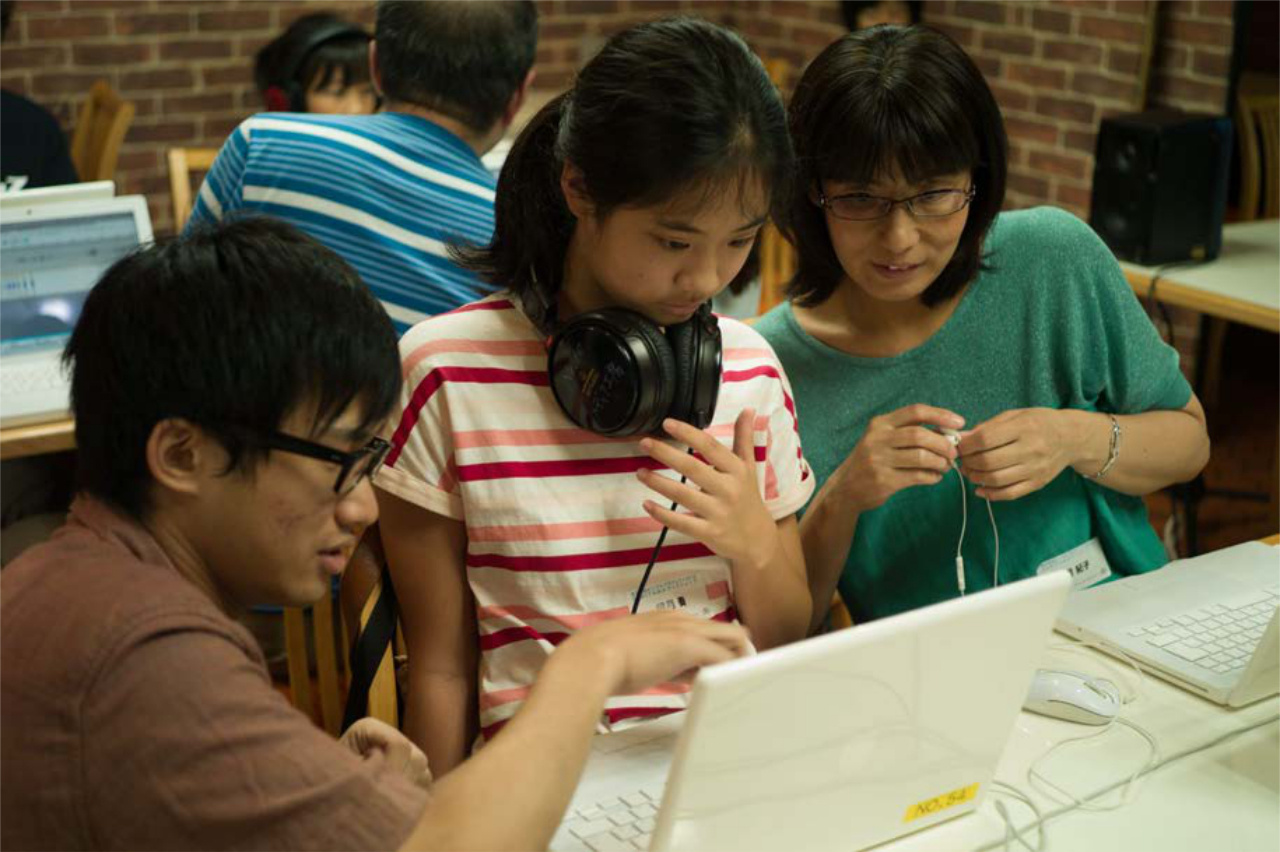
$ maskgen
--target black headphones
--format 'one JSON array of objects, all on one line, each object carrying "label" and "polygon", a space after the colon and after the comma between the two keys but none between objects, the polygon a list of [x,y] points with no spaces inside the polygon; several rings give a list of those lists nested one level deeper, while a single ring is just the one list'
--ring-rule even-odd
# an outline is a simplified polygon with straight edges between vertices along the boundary
[{"label": "black headphones", "polygon": [[304,84],[295,79],[305,62],[316,49],[333,40],[346,37],[359,36],[369,40],[369,35],[363,28],[344,22],[336,21],[320,27],[310,34],[306,41],[295,50],[292,58],[280,73],[280,82],[270,86],[263,92],[267,110],[272,111],[304,112],[306,88]]},{"label": "black headphones", "polygon": [[615,307],[582,313],[559,326],[535,283],[528,294],[543,309],[531,318],[544,333],[550,330],[547,367],[553,394],[566,415],[578,426],[608,438],[660,433],[663,419],[670,416],[701,429],[709,425],[714,415],[720,387],[722,366],[722,336],[709,302],[701,305],[690,319],[664,329],[636,311]]}]

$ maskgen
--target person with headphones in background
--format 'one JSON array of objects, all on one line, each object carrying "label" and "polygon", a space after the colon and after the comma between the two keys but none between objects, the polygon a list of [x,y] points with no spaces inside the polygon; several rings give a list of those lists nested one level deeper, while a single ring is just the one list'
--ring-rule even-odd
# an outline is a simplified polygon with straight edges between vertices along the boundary
[{"label": "person with headphones in background", "polygon": [[[349,261],[385,307],[399,334],[424,318],[448,311],[493,292],[493,288],[452,261],[445,246],[453,242],[482,246],[492,237],[495,178],[480,158],[503,137],[521,107],[532,82],[537,38],[537,10],[531,1],[453,2],[446,0],[378,0],[374,40],[369,46],[370,72],[383,104],[375,115],[324,115],[270,112],[248,118],[229,136],[201,187],[187,229],[247,213],[267,214],[290,222]],[[299,63],[301,79],[320,66],[320,52]],[[298,86],[275,94],[296,104],[307,89]]]},{"label": "person with headphones in background", "polygon": [[369,44],[371,37],[364,29],[327,13],[312,13],[298,18],[278,37],[263,47],[255,56],[254,81],[268,111],[352,115],[372,114],[377,108],[377,97],[369,77]]},{"label": "person with headphones in background", "polygon": [[[378,493],[382,538],[403,620],[409,667],[405,730],[427,753],[434,772],[445,774],[465,757],[478,730],[486,742],[514,715],[553,649],[581,629],[640,611],[669,610],[744,624],[762,649],[804,637],[810,607],[794,514],[812,493],[786,377],[768,345],[748,325],[711,315],[707,302],[740,274],[773,204],[785,198],[793,162],[782,103],[760,61],[738,35],[700,19],[678,18],[645,23],[613,36],[579,74],[575,86],[543,107],[517,138],[498,183],[495,238],[486,248],[458,251],[461,260],[504,291],[413,328],[400,343],[405,384]],[[673,683],[609,700],[600,724],[609,730],[684,709],[689,684]]]},{"label": "person with headphones in background", "polygon": [[[809,64],[790,102],[790,124],[800,169],[784,225],[799,253],[788,301],[765,315],[756,326],[794,377],[803,437],[819,487],[800,522],[817,628],[836,587],[858,623],[1051,570],[1070,570],[1078,586],[1154,569],[1168,561],[1140,496],[1200,472],[1210,453],[1203,408],[1179,369],[1177,351],[1164,344],[1130,289],[1114,256],[1089,227],[1066,211],[1048,207],[1003,212],[1008,146],[1000,109],[980,70],[950,36],[918,25],[861,29],[834,42]],[[991,524],[966,522],[971,501],[987,511]]]}]

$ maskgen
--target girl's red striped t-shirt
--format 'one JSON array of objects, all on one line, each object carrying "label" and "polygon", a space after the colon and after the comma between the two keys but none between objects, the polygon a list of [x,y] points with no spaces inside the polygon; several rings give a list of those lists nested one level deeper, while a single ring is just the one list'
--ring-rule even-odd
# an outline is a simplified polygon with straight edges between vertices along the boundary
[{"label": "girl's red striped t-shirt", "polygon": [[[379,474],[377,486],[424,509],[466,522],[466,572],[475,601],[480,653],[479,687],[482,730],[488,737],[516,712],[548,654],[575,630],[599,621],[626,616],[661,527],[642,510],[644,499],[663,500],[635,478],[641,467],[675,475],[640,450],[637,438],[607,439],[574,426],[553,397],[546,370],[547,354],[543,338],[509,295],[501,293],[414,326],[399,343],[405,382],[387,465]],[[795,513],[810,498],[815,484],[802,454],[790,386],[770,346],[746,324],[721,317],[725,361],[717,409],[708,431],[731,450],[735,420],[744,408],[754,408],[757,476],[767,509],[777,520]],[[639,608],[678,608],[713,619],[736,619],[729,563],[701,543],[671,530],[662,546]],[[601,729],[621,727],[685,707],[688,686],[670,682],[639,695],[615,696],[607,702]]]}]

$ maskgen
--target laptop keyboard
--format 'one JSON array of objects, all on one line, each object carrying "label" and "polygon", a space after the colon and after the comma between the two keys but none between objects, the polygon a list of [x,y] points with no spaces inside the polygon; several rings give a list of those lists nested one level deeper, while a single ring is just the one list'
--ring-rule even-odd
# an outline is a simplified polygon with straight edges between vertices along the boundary
[{"label": "laptop keyboard", "polygon": [[55,358],[46,364],[25,365],[18,367],[7,367],[0,371],[0,395],[12,395],[57,389],[65,384],[60,364]]},{"label": "laptop keyboard", "polygon": [[1236,597],[1230,600],[1201,607],[1179,615],[1159,619],[1127,631],[1129,636],[1134,637],[1205,669],[1221,674],[1237,672],[1247,665],[1280,601],[1280,587],[1272,587]]},{"label": "laptop keyboard", "polygon": [[550,847],[558,852],[631,852],[648,849],[662,795],[662,786],[640,790],[576,809],[567,814]]}]

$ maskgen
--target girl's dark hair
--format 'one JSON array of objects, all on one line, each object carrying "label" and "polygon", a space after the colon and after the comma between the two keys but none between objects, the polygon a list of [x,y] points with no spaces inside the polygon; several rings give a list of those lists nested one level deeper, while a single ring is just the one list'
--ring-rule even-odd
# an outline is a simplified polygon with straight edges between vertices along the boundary
[{"label": "girl's dark hair", "polygon": [[140,249],[115,263],[90,292],[64,353],[63,363],[71,368],[71,396],[76,425],[78,488],[108,501],[139,518],[150,511],[150,475],[144,450],[154,425],[167,418],[184,418],[209,432],[228,450],[230,471],[252,472],[266,451],[243,435],[269,435],[297,410],[314,411],[312,435],[321,434],[353,404],[359,406],[359,430],[371,429],[386,418],[397,402],[401,381],[395,331],[384,309],[344,259],[289,224],[272,218],[243,218],[195,230],[180,237]]},{"label": "girl's dark hair", "polygon": [[[279,36],[260,50],[255,59],[255,85],[263,96],[274,85],[290,91],[304,92],[314,80],[318,88],[326,87],[336,74],[341,74],[344,86],[369,81],[369,35],[356,26],[328,13],[313,13],[298,18]],[[310,47],[319,33],[346,25],[350,33],[327,38],[314,47]]]},{"label": "girl's dark hair", "polygon": [[603,218],[621,206],[649,206],[692,191],[710,198],[724,191],[746,192],[760,184],[773,206],[784,200],[793,164],[782,101],[759,60],[738,34],[696,18],[673,18],[642,24],[613,36],[582,70],[573,89],[549,102],[520,133],[501,170],[495,205],[495,234],[490,246],[478,248],[455,247],[455,258],[490,282],[541,303],[554,304],[574,221],[561,192],[560,176],[567,161],[580,170],[597,216]]},{"label": "girl's dark hair", "polygon": [[824,180],[865,184],[898,170],[910,183],[922,183],[938,176],[959,172],[971,172],[975,194],[959,244],[951,262],[921,296],[922,303],[932,306],[952,296],[982,269],[982,243],[1004,201],[1007,166],[1007,141],[1000,110],[980,71],[952,38],[925,25],[905,27],[876,27],[848,34],[825,49],[808,67],[797,86],[790,105],[790,124],[797,155],[797,186],[782,225],[798,251],[798,271],[788,288],[788,295],[804,306],[818,305],[831,296],[845,275],[831,243],[823,209],[811,199]]}]

